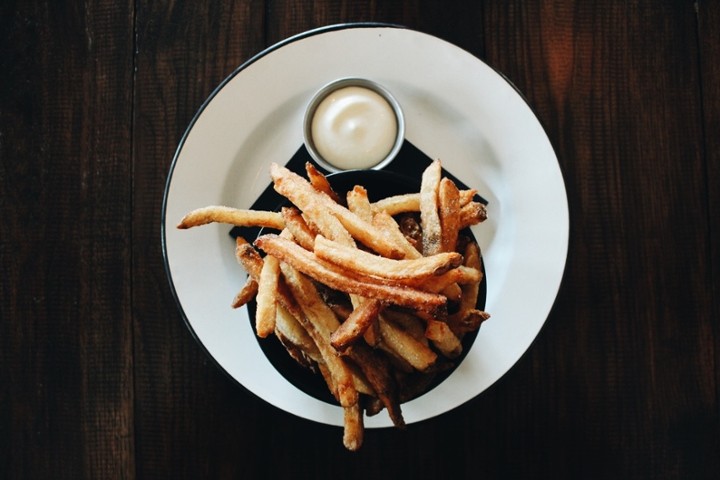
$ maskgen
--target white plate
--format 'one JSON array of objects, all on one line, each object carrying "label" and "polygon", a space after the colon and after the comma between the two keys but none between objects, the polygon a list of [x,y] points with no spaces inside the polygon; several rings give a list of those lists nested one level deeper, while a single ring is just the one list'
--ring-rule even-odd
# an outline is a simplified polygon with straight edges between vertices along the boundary
[{"label": "white plate", "polygon": [[[445,169],[488,199],[489,220],[472,229],[483,251],[487,280],[486,310],[491,314],[462,363],[442,384],[426,394],[402,406],[407,423],[424,420],[451,410],[476,396],[505,374],[530,346],[545,321],[555,299],[565,267],[569,230],[568,205],[563,179],[554,151],[541,125],[523,98],[507,80],[473,55],[438,38],[412,30],[390,26],[361,24],[336,26],[307,32],[269,48],[233,72],[201,107],[182,140],[173,161],[165,193],[162,232],[167,273],[176,299],[191,331],[219,366],[247,389],[277,407],[306,419],[342,426],[342,409],[305,394],[281,376],[265,357],[252,330],[246,309],[234,310],[228,306],[246,277],[234,258],[234,244],[226,226],[211,225],[180,232],[175,227],[181,216],[195,208],[216,203],[247,208],[270,183],[268,168],[271,162],[285,164],[302,144],[302,123],[305,105],[315,91],[329,81],[346,76],[366,77],[381,83],[395,95],[406,115],[406,139],[432,158],[441,158]],[[367,419],[367,428],[391,426],[389,418],[384,413]]]}]

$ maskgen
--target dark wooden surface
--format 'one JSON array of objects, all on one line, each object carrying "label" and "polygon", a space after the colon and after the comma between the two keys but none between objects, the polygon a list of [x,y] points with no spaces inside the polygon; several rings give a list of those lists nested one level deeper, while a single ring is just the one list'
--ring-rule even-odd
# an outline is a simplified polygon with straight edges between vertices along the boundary
[{"label": "dark wooden surface", "polygon": [[[10,1],[0,5],[0,418],[0,478],[528,478],[716,478],[720,473],[720,29],[720,2],[710,0],[577,2],[313,1]],[[571,233],[567,271],[555,306],[534,345],[508,374],[476,399],[450,413],[400,430],[369,431],[361,452],[345,452],[337,428],[314,424],[274,409],[237,386],[216,368],[187,331],[172,299],[163,268],[159,230],[162,193],[173,153],[188,123],[205,98],[237,66],[272,43],[314,27],[348,21],[395,22],[452,41],[504,73],[524,93],[549,134],[564,173],[570,205]]]}]

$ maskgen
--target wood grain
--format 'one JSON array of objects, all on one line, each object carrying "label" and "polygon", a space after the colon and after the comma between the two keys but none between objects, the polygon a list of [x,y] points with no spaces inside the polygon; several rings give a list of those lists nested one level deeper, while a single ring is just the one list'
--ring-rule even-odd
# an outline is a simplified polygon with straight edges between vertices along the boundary
[{"label": "wood grain", "polygon": [[[562,465],[558,474],[586,477],[586,467],[601,478],[621,469],[632,478],[682,472],[701,477],[698,458],[711,458],[718,446],[716,386],[702,380],[713,376],[713,331],[711,274],[707,260],[707,179],[701,150],[703,134],[699,91],[687,85],[699,85],[694,10],[690,3],[661,7],[641,2],[615,2],[611,8],[591,11],[565,1],[534,11],[511,4],[488,15],[505,28],[490,32],[496,37],[486,43],[499,49],[488,53],[488,60],[507,74],[527,96],[548,129],[565,174],[571,211],[571,246],[568,267],[560,297],[533,360],[544,384],[558,392],[553,405],[553,424],[535,427],[536,443],[551,431],[557,432],[542,457],[549,465]],[[570,453],[551,448],[556,441],[571,445]],[[576,386],[565,389],[557,381]],[[504,50],[509,43],[514,57]],[[512,57],[526,60],[516,64]],[[501,22],[509,18],[518,23]]]},{"label": "wood grain", "polygon": [[717,61],[720,57],[720,37],[715,27],[720,21],[720,3],[708,1],[697,2],[699,42],[699,56],[703,122],[703,155],[705,162],[708,193],[708,211],[709,233],[707,248],[708,254],[707,260],[711,269],[711,291],[713,295],[713,309],[711,314],[714,319],[712,337],[714,341],[715,390],[716,408],[720,392],[720,326],[717,319],[720,318],[720,253],[720,183],[720,139],[717,134],[720,130],[720,65]]},{"label": "wood grain", "polygon": [[0,413],[0,478],[108,478],[116,475],[129,476],[134,472],[132,336],[130,305],[131,134],[132,94],[132,11],[130,3],[100,1],[65,5],[28,2],[14,9],[2,6],[2,111],[0,118],[0,214],[3,220],[0,261],[3,267],[0,337],[1,364]]}]

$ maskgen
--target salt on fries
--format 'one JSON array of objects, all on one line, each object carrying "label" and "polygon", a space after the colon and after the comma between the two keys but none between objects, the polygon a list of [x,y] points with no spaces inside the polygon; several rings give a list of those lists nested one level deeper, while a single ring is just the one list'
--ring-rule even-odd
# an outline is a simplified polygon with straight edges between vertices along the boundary
[{"label": "salt on fries", "polygon": [[222,206],[207,206],[188,213],[177,226],[182,229],[218,222],[240,227],[266,227],[280,232],[261,234],[252,244],[242,237],[236,239],[236,257],[249,276],[231,304],[235,309],[256,300],[255,325],[258,337],[275,335],[296,362],[322,375],[330,391],[344,411],[343,445],[350,450],[359,449],[364,437],[363,415],[373,415],[385,408],[395,427],[405,426],[400,405],[425,391],[438,373],[449,367],[462,350],[462,337],[478,328],[490,315],[476,308],[482,273],[480,248],[463,230],[488,218],[484,204],[474,200],[475,190],[459,190],[453,181],[442,176],[441,162],[437,159],[424,171],[419,192],[393,196],[371,203],[364,187],[356,185],[343,200],[324,175],[308,163],[306,167],[307,179],[274,163],[270,170],[274,188],[291,203],[279,212],[246,210]]}]

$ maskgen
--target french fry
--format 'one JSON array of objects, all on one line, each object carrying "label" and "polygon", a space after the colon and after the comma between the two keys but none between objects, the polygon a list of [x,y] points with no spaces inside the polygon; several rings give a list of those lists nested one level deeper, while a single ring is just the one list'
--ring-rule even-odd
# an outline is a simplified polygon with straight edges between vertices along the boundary
[{"label": "french fry", "polygon": [[361,447],[364,437],[364,424],[361,406],[358,402],[350,406],[344,407],[344,426],[343,443],[346,448],[351,451],[356,451]]},{"label": "french fry", "polygon": [[329,371],[335,391],[335,396],[344,410],[344,432],[343,441],[346,448],[353,451],[358,449],[362,442],[362,418],[359,407],[359,394],[355,386],[352,372],[329,343],[330,332],[337,327],[338,322],[332,311],[323,301],[312,283],[298,271],[286,264],[282,264],[281,269],[287,284],[295,300],[304,314],[300,321],[317,346]]},{"label": "french fry", "polygon": [[471,202],[461,207],[460,214],[460,228],[464,228],[484,222],[487,218],[487,209],[482,203],[476,202]]},{"label": "french fry", "polygon": [[462,310],[448,318],[448,324],[453,333],[458,337],[461,338],[467,333],[478,330],[483,322],[490,318],[490,314],[484,311],[474,309],[469,310]]},{"label": "french fry", "polygon": [[231,304],[231,307],[235,309],[239,308],[243,306],[253,299],[254,299],[257,294],[258,290],[258,284],[256,280],[249,276],[246,281],[246,282],[240,291],[236,295]]},{"label": "french fry", "polygon": [[[461,287],[462,293],[457,312],[449,316],[448,321],[449,326],[456,336],[461,337],[468,332],[477,330],[483,322],[489,318],[489,314],[476,309],[479,292],[480,280],[467,283]],[[468,242],[465,248],[464,255],[464,265],[479,272],[482,267],[482,260],[480,250],[478,246],[475,242]]]},{"label": "french fry", "polygon": [[239,209],[225,206],[207,206],[191,211],[182,218],[177,226],[178,229],[186,229],[211,223],[222,223],[236,226],[257,227],[266,227],[281,230],[284,228],[284,222],[280,213],[276,212]]},{"label": "french fry", "polygon": [[[382,211],[394,216],[404,213],[420,212],[420,193],[414,192],[412,193],[402,194],[386,197],[370,204],[376,213]],[[472,201],[477,192],[475,189],[465,189],[460,191],[459,201],[461,207]]]},{"label": "french fry", "polygon": [[325,175],[320,172],[312,163],[306,161],[305,167],[308,178],[312,186],[317,190],[326,194],[336,203],[340,203],[340,197],[334,190],[327,179]]},{"label": "french fry", "polygon": [[395,216],[402,213],[419,212],[420,210],[420,193],[408,193],[388,197],[379,200],[371,204],[371,206],[375,212],[385,212],[392,216]]},{"label": "french fry", "polygon": [[258,292],[256,298],[256,312],[255,316],[256,326],[256,332],[259,337],[264,338],[273,333],[275,326],[276,311],[277,307],[276,294],[278,287],[279,276],[280,272],[279,261],[272,256],[268,256],[264,260],[258,281]]},{"label": "french fry", "polygon": [[428,340],[425,336],[425,321],[421,319],[417,316],[410,312],[394,310],[389,308],[384,310],[383,317],[388,321],[398,326],[403,330],[413,336],[417,340],[426,345],[428,344]]},{"label": "french fry", "polygon": [[332,346],[339,351],[343,350],[363,336],[365,332],[377,318],[384,306],[383,303],[370,299],[364,299],[359,304],[333,333],[330,338]]},{"label": "french fry", "polygon": [[367,344],[373,347],[377,347],[380,341],[380,336],[378,324],[380,322],[376,321],[371,323],[362,336]]},{"label": "french fry", "polygon": [[447,299],[441,295],[401,286],[396,286],[372,283],[347,276],[345,272],[333,269],[328,265],[319,262],[315,256],[293,242],[273,234],[259,236],[254,243],[268,254],[276,257],[318,281],[340,291],[377,299],[403,306],[410,306],[422,310],[433,311],[446,305]]},{"label": "french fry", "polygon": [[305,212],[308,207],[315,203],[315,208],[325,209],[339,220],[348,231],[356,240],[384,256],[391,258],[399,258],[403,255],[398,249],[385,239],[383,234],[370,224],[334,201],[327,195],[314,189],[310,183],[298,175],[285,168],[273,163],[271,167],[271,173],[276,191],[287,198],[300,209]]},{"label": "french fry", "polygon": [[[462,299],[458,309],[468,311],[476,308],[479,291],[479,287],[482,279],[481,277],[474,281],[465,283],[462,288]],[[464,252],[464,266],[473,271],[481,272],[482,262],[479,246],[474,242],[469,242],[466,246]]]},{"label": "french fry", "polygon": [[395,280],[421,281],[433,276],[439,276],[460,265],[462,261],[462,257],[459,253],[453,252],[440,253],[430,256],[411,259],[394,260],[372,254],[358,249],[346,247],[341,244],[327,239],[320,235],[315,238],[314,251],[319,258],[360,274]]},{"label": "french fry", "polygon": [[348,209],[366,222],[372,222],[374,213],[368,198],[366,189],[363,187],[358,185],[347,193],[347,201]]},{"label": "french fry", "polygon": [[330,307],[324,302],[316,288],[310,280],[299,271],[288,264],[283,262],[280,266],[285,281],[293,297],[304,313],[312,322],[314,327],[322,337],[323,341],[329,345],[329,340],[331,335],[340,325],[339,321]]},{"label": "french fry", "polygon": [[392,374],[389,362],[376,351],[363,344],[353,344],[346,349],[343,354],[352,360],[363,372],[375,394],[385,407],[394,425],[398,427],[405,427],[405,422],[402,413],[398,395],[398,391],[395,379]]},{"label": "french fry", "polygon": [[282,207],[281,212],[284,221],[285,227],[293,236],[296,242],[306,249],[313,249],[315,232],[310,228],[299,210],[294,207]]},{"label": "french fry", "polygon": [[281,343],[286,349],[291,357],[301,365],[311,369],[324,362],[317,346],[297,319],[285,309],[282,305],[278,305],[275,326],[275,334]]},{"label": "french fry", "polygon": [[[264,264],[264,260],[253,246],[246,241],[243,237],[239,236],[236,239],[236,257],[239,262],[253,279],[259,281]],[[276,294],[278,303],[282,308],[277,311],[284,310],[292,317],[299,321],[303,315],[303,313],[289,291],[285,282],[278,281]],[[281,332],[290,338],[295,338],[284,330]],[[276,330],[278,326],[278,320],[276,316]],[[287,325],[289,321],[282,324]]]},{"label": "french fry", "polygon": [[236,239],[236,243],[235,256],[237,260],[243,267],[253,280],[258,281],[260,277],[260,273],[264,262],[262,258],[252,245],[248,243],[246,239],[239,235]]},{"label": "french fry", "polygon": [[[377,300],[365,299],[356,294],[350,294],[350,302],[357,309],[364,305],[336,335],[337,349],[355,340],[357,335],[362,334],[369,345],[376,345],[376,333],[370,312],[381,309],[381,302]],[[354,248],[358,245],[340,221],[332,215],[327,215],[327,211],[317,202],[309,198],[306,207],[306,214],[315,224],[316,229],[324,235],[344,246]],[[364,204],[368,202],[364,189],[357,189],[354,199],[349,192],[348,197],[351,203],[350,207],[358,208],[363,211],[353,213],[360,213],[359,217],[366,221],[370,220],[370,213]],[[306,248],[311,251],[314,247],[314,241],[313,245]],[[346,318],[352,316],[348,314]]]},{"label": "french fry", "polygon": [[447,178],[443,178],[440,182],[438,194],[438,205],[441,228],[441,251],[446,252],[450,252],[455,251],[459,232],[461,228],[460,215],[460,193],[456,185],[452,181]]},{"label": "french fry", "polygon": [[393,351],[397,355],[409,363],[415,369],[422,372],[427,370],[434,364],[437,359],[437,354],[432,351],[428,346],[414,338],[413,336],[381,318],[378,323],[380,334],[383,344]]},{"label": "french fry", "polygon": [[432,255],[440,252],[442,236],[440,220],[438,209],[438,192],[441,179],[441,164],[439,160],[435,160],[422,174],[420,194],[420,221],[422,229],[423,253],[424,256]]},{"label": "french fry", "polygon": [[482,280],[482,271],[462,265],[449,271],[442,275],[434,277],[430,277],[417,286],[419,288],[425,291],[432,292],[445,292],[447,288],[455,284],[459,285],[478,282]]},{"label": "french fry", "polygon": [[386,212],[380,212],[374,214],[372,221],[375,226],[387,233],[387,238],[395,244],[403,253],[403,258],[409,259],[422,257],[422,255],[402,232],[396,220]]},{"label": "french fry", "polygon": [[356,246],[355,240],[337,217],[327,214],[327,210],[318,202],[311,201],[305,207],[304,214],[316,230],[328,238],[349,246]]},{"label": "french fry", "polygon": [[459,339],[452,331],[446,322],[433,319],[429,319],[426,327],[425,336],[432,341],[433,345],[441,351],[446,358],[456,358],[462,351],[462,345]]}]

